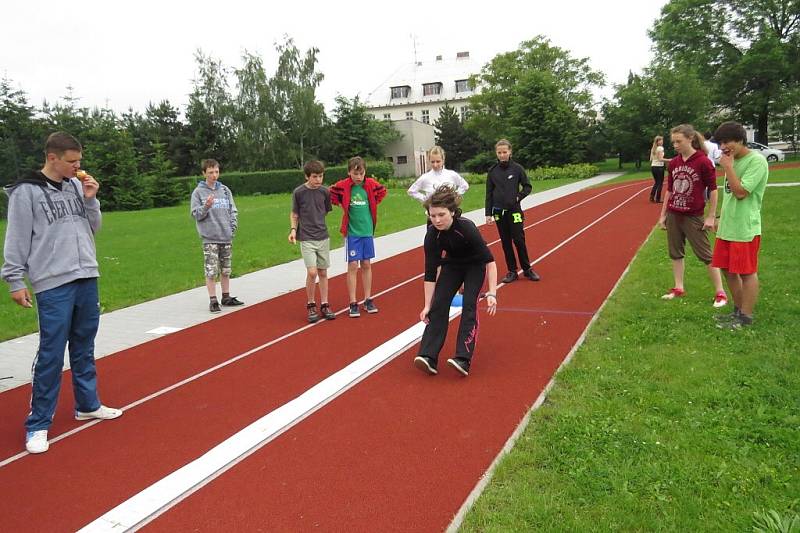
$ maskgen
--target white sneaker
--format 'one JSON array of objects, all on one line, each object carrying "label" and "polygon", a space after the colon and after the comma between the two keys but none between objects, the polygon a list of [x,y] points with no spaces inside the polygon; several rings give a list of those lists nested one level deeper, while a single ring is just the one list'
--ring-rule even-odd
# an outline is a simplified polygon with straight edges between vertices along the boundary
[{"label": "white sneaker", "polygon": [[117,418],[123,414],[122,410],[101,405],[96,411],[87,412],[75,411],[75,419],[80,421],[81,420],[100,419],[105,420]]},{"label": "white sneaker", "polygon": [[26,448],[29,453],[33,454],[44,453],[49,449],[48,434],[48,430],[40,430],[36,431],[31,431],[26,433]]}]

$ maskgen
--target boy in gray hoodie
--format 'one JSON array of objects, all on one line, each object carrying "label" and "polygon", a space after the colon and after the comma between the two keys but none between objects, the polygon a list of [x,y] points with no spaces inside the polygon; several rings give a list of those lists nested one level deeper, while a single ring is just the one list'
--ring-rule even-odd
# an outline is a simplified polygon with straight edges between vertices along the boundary
[{"label": "boy in gray hoodie", "polygon": [[102,405],[98,396],[94,352],[94,342],[99,323],[100,308],[97,285],[99,275],[94,238],[101,225],[100,204],[96,197],[100,185],[94,178],[80,171],[82,148],[78,140],[63,131],[50,134],[46,142],[44,167],[6,187],[5,192],[9,196],[8,219],[4,248],[4,262],[0,275],[10,286],[11,298],[24,309],[34,307],[31,295],[25,283],[26,275],[36,297],[40,336],[39,347],[32,366],[32,387],[31,410],[26,420],[26,447],[29,453],[41,453],[49,450],[48,430],[55,412],[60,387],[65,348],[68,342],[77,420],[110,419],[120,416],[123,411]]},{"label": "boy in gray hoodie", "polygon": [[[204,180],[199,182],[191,196],[191,215],[195,220],[203,245],[206,285],[210,299],[209,310],[213,313],[221,312],[220,303],[224,306],[239,306],[245,303],[230,295],[230,284],[232,252],[232,240],[238,226],[238,213],[230,189],[218,181],[220,173],[219,164],[215,159],[204,159],[201,164]],[[222,293],[221,303],[216,296],[216,278],[219,274]]]}]

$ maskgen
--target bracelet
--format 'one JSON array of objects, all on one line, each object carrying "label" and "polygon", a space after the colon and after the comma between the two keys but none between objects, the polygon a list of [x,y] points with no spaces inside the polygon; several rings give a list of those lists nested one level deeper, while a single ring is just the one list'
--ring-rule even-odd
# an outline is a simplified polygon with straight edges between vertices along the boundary
[{"label": "bracelet", "polygon": [[485,295],[484,296],[488,298],[489,297],[491,296],[492,297],[496,300],[497,300],[497,298],[496,294],[492,293],[485,293]]},{"label": "bracelet", "polygon": [[290,231],[297,231],[297,228],[293,227],[290,227]]}]

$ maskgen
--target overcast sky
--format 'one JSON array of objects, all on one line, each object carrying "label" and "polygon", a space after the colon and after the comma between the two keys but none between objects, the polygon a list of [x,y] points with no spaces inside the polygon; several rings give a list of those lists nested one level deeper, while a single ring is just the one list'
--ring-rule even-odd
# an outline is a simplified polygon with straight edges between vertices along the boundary
[{"label": "overcast sky", "polygon": [[45,98],[52,104],[65,94],[69,84],[82,106],[106,106],[121,112],[131,107],[142,112],[148,103],[167,99],[184,110],[195,74],[194,51],[199,48],[229,67],[238,67],[243,49],[261,55],[270,76],[278,59],[273,45],[287,33],[302,51],[315,45],[319,50],[319,71],[326,76],[317,93],[329,112],[336,94],[365,97],[401,65],[414,61],[414,41],[417,61],[430,61],[440,54],[448,57],[465,50],[483,63],[499,53],[516,49],[520,43],[541,33],[577,58],[588,57],[592,67],[605,73],[610,83],[624,83],[629,70],[640,71],[649,61],[651,43],[646,34],[666,0],[624,0],[604,2],[584,0],[482,2],[479,10],[470,2],[404,0],[400,2],[341,0],[261,3],[227,0],[174,3],[167,0],[109,1],[90,0],[75,2],[44,0],[33,2],[11,0],[2,6],[3,35],[0,44],[0,77],[6,77],[28,94],[30,103],[38,107]]}]

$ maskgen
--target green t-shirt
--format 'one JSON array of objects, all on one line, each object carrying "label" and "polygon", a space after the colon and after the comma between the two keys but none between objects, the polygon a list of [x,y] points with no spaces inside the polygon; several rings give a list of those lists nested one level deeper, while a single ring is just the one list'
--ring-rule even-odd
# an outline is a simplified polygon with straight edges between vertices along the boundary
[{"label": "green t-shirt", "polygon": [[739,178],[743,187],[749,194],[743,199],[737,199],[731,191],[726,178],[724,189],[720,221],[717,236],[727,241],[744,242],[751,242],[755,236],[761,235],[761,207],[769,171],[768,164],[764,156],[757,152],[751,150],[746,156],[734,160],[734,172]]},{"label": "green t-shirt", "polygon": [[372,218],[369,207],[367,194],[363,186],[354,184],[351,190],[350,205],[349,204],[348,236],[361,237],[372,236],[374,231]]}]

